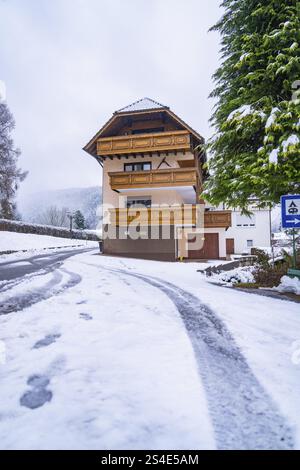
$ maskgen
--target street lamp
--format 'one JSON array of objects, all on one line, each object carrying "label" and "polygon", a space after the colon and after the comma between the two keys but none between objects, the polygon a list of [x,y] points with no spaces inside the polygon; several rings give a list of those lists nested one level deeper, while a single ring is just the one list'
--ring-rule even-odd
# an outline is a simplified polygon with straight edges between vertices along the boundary
[{"label": "street lamp", "polygon": [[70,228],[71,238],[72,238],[73,222],[74,213],[69,211],[67,212],[67,216],[69,219],[70,224]]}]

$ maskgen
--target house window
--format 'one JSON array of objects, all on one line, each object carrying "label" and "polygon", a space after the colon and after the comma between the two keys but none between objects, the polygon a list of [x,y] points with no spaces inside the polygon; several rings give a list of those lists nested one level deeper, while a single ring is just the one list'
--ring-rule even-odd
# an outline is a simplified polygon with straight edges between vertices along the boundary
[{"label": "house window", "polygon": [[151,162],[141,162],[137,163],[128,163],[124,164],[124,170],[125,172],[140,171],[148,171],[152,169],[152,165]]},{"label": "house window", "polygon": [[240,214],[236,214],[236,226],[239,227],[255,227],[255,215],[253,215],[249,217],[245,215]]},{"label": "house window", "polygon": [[129,208],[134,207],[132,206],[142,207],[151,208],[151,196],[143,196],[135,197],[137,196],[133,196],[131,197],[127,197],[126,207]]},{"label": "house window", "polygon": [[247,240],[247,246],[248,248],[253,247],[253,240]]}]

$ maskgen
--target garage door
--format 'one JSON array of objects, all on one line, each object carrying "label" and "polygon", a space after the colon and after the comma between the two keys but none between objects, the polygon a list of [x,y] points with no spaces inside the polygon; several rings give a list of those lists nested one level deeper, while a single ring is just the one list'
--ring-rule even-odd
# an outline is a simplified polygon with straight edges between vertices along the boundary
[{"label": "garage door", "polygon": [[192,259],[219,259],[219,233],[206,233],[208,234],[189,235],[189,241],[194,242],[196,241],[196,237],[200,237],[200,240],[204,238],[204,244],[202,249],[198,250],[189,249],[188,257]]}]

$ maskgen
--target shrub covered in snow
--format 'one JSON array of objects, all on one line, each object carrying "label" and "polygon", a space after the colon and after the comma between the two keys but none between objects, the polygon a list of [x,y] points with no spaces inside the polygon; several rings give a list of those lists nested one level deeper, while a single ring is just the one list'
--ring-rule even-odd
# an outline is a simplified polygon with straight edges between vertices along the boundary
[{"label": "shrub covered in snow", "polygon": [[286,292],[289,293],[293,293],[297,295],[300,295],[300,279],[296,278],[297,277],[292,278],[288,276],[283,276],[279,285],[279,286],[274,288],[274,290],[276,290],[282,293]]},{"label": "shrub covered in snow", "polygon": [[254,278],[252,272],[253,267],[240,267],[242,268],[237,268],[230,271],[224,272],[217,275],[213,278],[217,281],[231,284],[244,283],[254,283]]}]

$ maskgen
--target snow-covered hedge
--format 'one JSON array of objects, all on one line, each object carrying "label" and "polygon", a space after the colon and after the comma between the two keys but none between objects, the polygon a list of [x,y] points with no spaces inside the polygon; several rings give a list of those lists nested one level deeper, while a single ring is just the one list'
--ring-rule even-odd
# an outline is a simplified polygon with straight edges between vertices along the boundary
[{"label": "snow-covered hedge", "polygon": [[3,219],[0,219],[0,231],[35,234],[40,235],[45,235],[62,238],[69,238],[83,240],[95,241],[99,241],[101,237],[96,231],[72,230],[72,234],[68,228],[26,223],[19,221],[15,221]]}]

